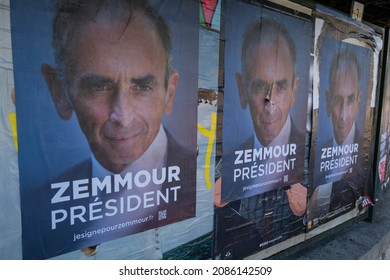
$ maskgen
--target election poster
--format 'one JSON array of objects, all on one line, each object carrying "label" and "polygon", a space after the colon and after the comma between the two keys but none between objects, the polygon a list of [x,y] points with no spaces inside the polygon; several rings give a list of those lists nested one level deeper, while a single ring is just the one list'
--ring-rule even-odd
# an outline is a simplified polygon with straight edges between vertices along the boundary
[{"label": "election poster", "polygon": [[[199,2],[187,0],[185,6],[176,1],[142,1],[138,3],[122,1],[15,1],[11,2],[11,20],[18,131],[23,259],[46,259],[82,248],[95,246],[126,235],[134,253],[146,251],[145,240],[156,240],[158,228],[185,220],[195,216],[196,201],[198,54]],[[153,253],[146,255],[138,254],[136,258],[158,258]],[[149,249],[154,252],[159,247],[157,239]]]},{"label": "election poster", "polygon": [[364,131],[370,68],[364,65],[370,65],[372,53],[370,49],[343,42],[332,38],[323,38],[319,52],[319,71],[320,79],[319,92],[318,125],[316,147],[316,152],[314,175],[314,184],[319,185],[334,182],[358,174],[361,169],[362,148]]},{"label": "election poster", "polygon": [[310,86],[310,71],[312,40],[312,27],[309,15],[278,6],[266,7],[271,4],[249,4],[238,1],[227,1],[224,16],[225,23],[224,36],[224,80],[221,176],[216,183],[215,222],[213,257],[217,259],[239,259],[274,245],[303,232],[304,226],[302,220],[306,210],[306,186],[304,170],[307,166],[308,152],[307,132],[306,127]]},{"label": "election poster", "polygon": [[360,205],[373,193],[367,180],[371,175],[368,167],[371,163],[373,151],[372,142],[374,123],[374,112],[376,95],[375,84],[378,66],[378,56],[380,49],[380,39],[370,27],[329,10],[320,6],[316,9],[315,26],[315,52],[313,80],[313,124],[311,144],[307,228],[310,230],[345,213],[355,210],[352,216],[359,215]]},{"label": "election poster", "polygon": [[172,260],[185,259],[183,260],[206,259],[210,259],[211,253],[213,225],[214,209],[213,201],[214,197],[214,183],[216,175],[215,171],[216,159],[220,157],[220,146],[217,142],[217,129],[220,125],[219,120],[217,117],[221,94],[218,90],[218,83],[219,51],[220,37],[219,33],[220,25],[220,15],[221,1],[203,1],[199,3],[204,14],[204,18],[200,17],[199,42],[198,113],[197,176],[196,213],[196,217],[177,223],[165,227],[159,231],[159,236],[163,237],[162,247],[163,253],[163,259]]},{"label": "election poster", "polygon": [[380,117],[380,122],[379,139],[377,139],[379,148],[378,151],[378,157],[377,174],[379,181],[380,186],[382,190],[387,187],[390,181],[389,165],[390,149],[390,143],[389,139],[390,133],[390,76],[390,63],[389,48],[387,45],[387,52],[384,58],[385,64],[386,66],[383,78],[383,88],[382,107]]},{"label": "election poster", "polygon": [[225,31],[224,108],[223,123],[222,202],[229,202],[273,190],[302,181],[303,176],[305,139],[309,87],[310,51],[312,47],[311,32],[311,25],[308,21],[258,6],[253,6],[236,1],[226,4]]}]

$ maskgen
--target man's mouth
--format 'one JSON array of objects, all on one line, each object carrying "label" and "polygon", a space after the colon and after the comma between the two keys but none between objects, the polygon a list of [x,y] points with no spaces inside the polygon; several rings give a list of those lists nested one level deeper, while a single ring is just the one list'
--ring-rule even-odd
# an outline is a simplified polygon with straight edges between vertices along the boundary
[{"label": "man's mouth", "polygon": [[347,128],[347,124],[344,122],[342,123],[338,123],[337,125],[338,129],[343,130]]},{"label": "man's mouth", "polygon": [[114,134],[112,135],[105,135],[105,138],[112,142],[118,142],[116,143],[126,142],[136,138],[139,134]]},{"label": "man's mouth", "polygon": [[270,126],[274,124],[275,122],[276,124],[277,119],[268,119],[264,120],[264,119],[260,122],[265,126]]}]

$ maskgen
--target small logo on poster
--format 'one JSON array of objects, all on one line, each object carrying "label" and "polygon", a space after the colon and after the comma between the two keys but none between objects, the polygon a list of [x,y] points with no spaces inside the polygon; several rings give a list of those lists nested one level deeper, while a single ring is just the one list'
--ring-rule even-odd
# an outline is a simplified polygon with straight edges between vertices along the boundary
[{"label": "small logo on poster", "polygon": [[167,219],[167,210],[161,210],[163,211],[159,211],[158,214],[158,220],[161,221],[159,220],[163,220]]}]

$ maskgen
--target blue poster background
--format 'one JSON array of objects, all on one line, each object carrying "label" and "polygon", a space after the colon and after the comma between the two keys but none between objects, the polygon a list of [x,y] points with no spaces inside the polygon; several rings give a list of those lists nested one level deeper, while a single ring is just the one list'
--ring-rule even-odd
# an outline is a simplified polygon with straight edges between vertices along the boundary
[{"label": "blue poster background", "polygon": [[[245,111],[241,108],[235,75],[237,72],[241,72],[241,47],[245,30],[249,23],[257,18],[264,17],[271,17],[283,23],[293,39],[295,43],[297,56],[296,63],[296,72],[299,77],[299,86],[297,92],[295,103],[290,110],[290,114],[298,130],[303,134],[306,132],[306,126],[308,114],[308,100],[311,95],[310,73],[310,65],[312,58],[310,54],[312,47],[312,28],[310,22],[284,13],[248,4],[238,1],[230,1],[227,5],[225,19],[225,59],[224,86],[225,92],[224,96],[223,121],[223,158],[228,159],[241,144],[247,139],[254,134],[252,122],[248,106]],[[222,160],[223,177],[222,184],[222,201],[227,202],[276,189],[300,181],[292,182],[281,182],[263,187],[258,188],[250,193],[241,192],[232,189],[240,188],[244,185],[248,184],[249,180],[240,182],[233,186],[233,170],[235,167],[232,160]],[[265,182],[270,178],[266,175],[251,181],[260,182]],[[297,145],[304,149],[305,143],[305,137],[302,137]],[[303,166],[303,153],[297,156]],[[302,173],[296,176],[303,178],[303,167],[301,166]]]},{"label": "blue poster background", "polygon": [[[11,22],[16,95],[17,99],[16,109],[18,117],[19,159],[23,237],[23,257],[29,259],[38,259],[47,258],[98,243],[134,233],[138,230],[128,230],[109,233],[74,242],[74,231],[81,232],[89,227],[67,228],[54,232],[50,228],[50,200],[53,194],[50,189],[50,181],[79,162],[90,157],[91,151],[74,115],[69,121],[62,121],[56,112],[40,69],[42,63],[54,63],[51,45],[51,27],[53,0],[36,1],[23,0],[11,2]],[[180,81],[176,93],[174,112],[163,120],[164,125],[178,141],[194,153],[189,162],[194,162],[196,155],[197,125],[198,32],[198,1],[185,1],[185,5],[180,1],[156,1],[151,1],[156,9],[170,25],[173,35],[173,66],[180,74]],[[178,209],[183,212],[183,217],[195,216],[195,209]],[[189,197],[189,204],[195,204],[195,195]],[[104,219],[102,226],[110,225],[114,222]],[[195,189],[195,178],[188,187]],[[196,171],[196,166],[189,172],[194,175]],[[152,228],[159,225],[154,224],[142,229]]]},{"label": "blue poster background", "polygon": [[[360,68],[360,79],[359,84],[361,92],[361,97],[358,112],[355,118],[356,128],[363,135],[365,130],[366,111],[368,92],[368,87],[370,79],[370,68],[372,52],[370,49],[347,43],[331,38],[326,38],[322,39],[321,52],[319,55],[320,65],[319,71],[320,81],[319,92],[318,127],[316,145],[315,161],[321,161],[321,148],[327,148],[326,144],[330,137],[334,134],[331,116],[327,116],[326,101],[326,91],[329,87],[329,68],[330,68],[333,55],[343,46],[353,51],[356,55]],[[332,182],[337,180],[337,177],[328,179],[321,173],[317,165],[313,171],[314,181],[314,186],[318,186],[322,184]],[[355,175],[357,169],[355,164],[353,173],[347,174],[345,178]],[[362,141],[360,144],[360,149],[362,149]]]}]

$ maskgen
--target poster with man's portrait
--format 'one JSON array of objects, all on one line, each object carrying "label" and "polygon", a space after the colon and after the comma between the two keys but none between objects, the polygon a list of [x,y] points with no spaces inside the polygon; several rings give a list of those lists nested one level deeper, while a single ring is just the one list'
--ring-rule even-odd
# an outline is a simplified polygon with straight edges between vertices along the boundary
[{"label": "poster with man's portrait", "polygon": [[309,74],[311,58],[309,54],[312,46],[311,35],[311,25],[304,20],[270,10],[233,1],[227,7],[237,6],[232,17],[226,17],[225,36],[225,92],[224,96],[222,181],[221,202],[228,202],[273,190],[299,182],[303,179],[308,97],[310,90]]},{"label": "poster with man's portrait", "polygon": [[390,90],[390,52],[388,47],[388,51],[386,55],[386,70],[383,78],[384,80],[384,84],[382,102],[382,107],[380,121],[380,130],[378,142],[379,149],[378,153],[378,164],[377,169],[379,181],[381,185],[382,190],[387,187],[390,181],[390,175],[389,170],[390,166],[389,161],[390,153],[389,155],[390,147]]},{"label": "poster with man's portrait", "polygon": [[214,247],[213,257],[217,259],[240,259],[259,251],[263,250],[301,233],[304,229],[303,218],[306,211],[306,191],[304,171],[307,166],[308,157],[306,148],[308,100],[310,89],[311,38],[312,30],[310,18],[305,14],[274,5],[271,9],[259,4],[250,4],[239,1],[227,1],[225,10],[224,51],[224,90],[222,140],[222,174],[216,183]]},{"label": "poster with man's portrait", "polygon": [[314,178],[313,182],[316,186],[341,180],[358,174],[361,169],[367,99],[370,67],[365,67],[371,63],[372,50],[366,48],[341,41],[336,39],[324,37],[318,52],[320,82],[319,87],[318,128],[317,132],[315,166],[313,172]]},{"label": "poster with man's portrait", "polygon": [[[11,6],[11,21],[18,124],[20,178],[23,238],[23,259],[44,259],[181,221],[195,216],[196,172],[198,45],[198,1],[187,1],[184,6],[175,1],[54,1],[12,1]],[[133,246],[145,246],[138,238]]]},{"label": "poster with man's portrait", "polygon": [[336,218],[340,217],[339,222],[364,213],[363,209],[370,205],[372,190],[370,165],[373,158],[374,146],[372,142],[375,132],[376,89],[375,84],[377,80],[379,53],[381,49],[381,38],[369,27],[360,22],[318,5],[315,21],[315,36],[313,78],[313,118],[311,144],[307,213],[307,229],[310,230]]}]

